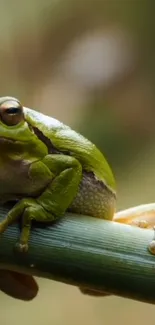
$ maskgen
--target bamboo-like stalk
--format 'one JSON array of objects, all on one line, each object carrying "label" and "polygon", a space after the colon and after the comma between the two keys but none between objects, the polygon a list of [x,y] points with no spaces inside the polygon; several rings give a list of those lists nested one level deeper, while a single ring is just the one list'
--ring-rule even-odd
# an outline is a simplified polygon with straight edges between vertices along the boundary
[{"label": "bamboo-like stalk", "polygon": [[[66,216],[54,224],[44,226],[36,224],[32,230],[29,243],[29,249],[27,253],[17,253],[14,249],[15,244],[19,237],[20,230],[18,224],[11,225],[6,232],[0,237],[0,267],[3,268],[47,278],[78,286],[83,286],[94,290],[105,291],[117,295],[151,303],[155,303],[155,257],[149,253],[148,246],[154,236],[154,230],[145,230],[114,222],[106,221],[89,217],[70,214],[66,214]],[[10,207],[0,207],[0,220],[5,217]]]}]

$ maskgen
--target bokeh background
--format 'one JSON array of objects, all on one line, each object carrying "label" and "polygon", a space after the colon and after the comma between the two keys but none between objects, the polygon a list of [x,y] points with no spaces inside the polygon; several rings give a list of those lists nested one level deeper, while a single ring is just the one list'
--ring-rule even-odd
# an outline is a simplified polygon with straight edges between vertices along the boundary
[{"label": "bokeh background", "polygon": [[[23,1],[17,0],[11,1],[0,0],[0,96],[9,95],[18,97],[24,105],[41,111],[57,118],[79,131],[96,143],[105,154],[109,161],[116,176],[118,187],[118,210],[143,203],[153,202],[155,195],[155,174],[154,170],[155,160],[155,65],[155,21],[154,17],[155,7],[155,2],[150,0],[139,1],[129,0],[71,0],[31,0]],[[31,304],[17,301],[0,293],[0,324],[15,325],[21,324],[46,325],[95,325],[130,324],[143,325],[147,323],[154,324],[155,320],[155,307],[150,305],[116,297],[102,298],[95,298],[84,296],[74,287],[50,281],[37,279],[40,285],[40,294]]]}]

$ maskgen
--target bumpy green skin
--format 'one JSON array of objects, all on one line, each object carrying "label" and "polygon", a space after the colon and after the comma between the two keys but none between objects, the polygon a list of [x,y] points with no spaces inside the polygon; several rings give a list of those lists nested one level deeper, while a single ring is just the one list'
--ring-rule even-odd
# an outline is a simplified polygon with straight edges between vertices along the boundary
[{"label": "bumpy green skin", "polygon": [[[14,126],[7,126],[0,119],[0,190],[1,204],[10,200],[19,200],[9,213],[7,217],[0,225],[0,233],[2,233],[9,225],[20,217],[22,217],[22,229],[18,247],[22,251],[27,250],[31,224],[33,220],[46,223],[63,216],[66,211],[69,211],[101,218],[106,219],[112,219],[114,214],[116,197],[115,190],[115,181],[111,170],[107,162],[102,154],[96,147],[96,146],[79,134],[57,120],[25,107],[24,108],[24,116],[25,120]],[[0,106],[4,99],[0,98]],[[9,97],[4,98],[9,100]]]}]

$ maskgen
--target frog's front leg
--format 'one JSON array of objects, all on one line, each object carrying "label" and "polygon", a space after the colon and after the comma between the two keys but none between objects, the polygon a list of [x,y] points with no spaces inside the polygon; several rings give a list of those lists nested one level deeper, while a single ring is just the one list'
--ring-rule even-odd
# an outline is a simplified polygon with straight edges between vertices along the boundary
[{"label": "frog's front leg", "polygon": [[40,170],[38,170],[38,163],[33,163],[30,169],[29,176],[33,180],[40,175],[44,175],[44,170],[46,175],[47,168],[50,175],[54,175],[44,191],[36,198],[24,198],[17,203],[11,210],[8,214],[4,221],[0,222],[0,233],[3,233],[7,227],[15,221],[21,216],[22,218],[22,225],[21,234],[19,242],[17,246],[20,251],[26,251],[28,248],[28,243],[32,221],[35,220],[39,222],[51,222],[56,219],[62,216],[65,212],[73,200],[77,193],[78,189],[82,176],[82,167],[80,163],[74,158],[69,156],[63,155],[49,155],[45,157],[40,165]]}]

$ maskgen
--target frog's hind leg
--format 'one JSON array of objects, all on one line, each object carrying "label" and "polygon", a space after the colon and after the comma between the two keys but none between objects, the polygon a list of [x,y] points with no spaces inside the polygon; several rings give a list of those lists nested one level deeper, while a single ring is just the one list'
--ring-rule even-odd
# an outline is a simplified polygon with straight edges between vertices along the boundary
[{"label": "frog's hind leg", "polygon": [[129,225],[139,227],[145,229],[153,229],[155,225],[155,203],[148,203],[150,204],[146,204],[133,207],[116,213],[113,219],[113,221],[126,224]]}]

